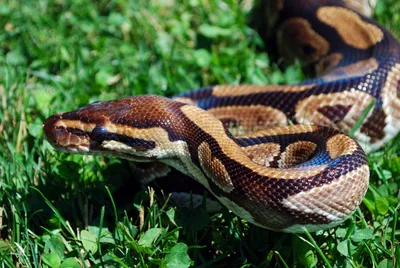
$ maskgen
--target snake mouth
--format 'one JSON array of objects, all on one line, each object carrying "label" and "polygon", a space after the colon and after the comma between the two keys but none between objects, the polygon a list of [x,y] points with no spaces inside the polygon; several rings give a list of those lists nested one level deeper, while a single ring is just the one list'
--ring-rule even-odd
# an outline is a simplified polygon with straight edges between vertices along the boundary
[{"label": "snake mouth", "polygon": [[[93,132],[88,132],[78,128],[79,124],[68,124],[68,120],[63,121],[63,114],[57,114],[51,116],[45,120],[43,127],[45,138],[53,147],[60,151],[72,153],[87,154],[108,156],[122,158],[132,161],[139,162],[148,162],[152,160],[147,157],[131,154],[127,152],[120,152],[111,150],[106,148],[107,140],[103,139],[97,139],[93,138]],[[115,140],[122,139],[118,135],[112,134],[109,138]],[[154,144],[140,143],[144,150],[144,146],[151,147]],[[140,151],[138,146],[135,151]]]},{"label": "snake mouth", "polygon": [[44,133],[47,141],[58,150],[63,151],[79,153],[88,153],[91,147],[98,147],[98,144],[94,144],[96,141],[91,140],[89,136],[85,131],[75,128],[71,128],[67,126],[62,126],[58,124],[62,118],[62,114],[58,114],[51,116],[45,120],[43,127]]}]

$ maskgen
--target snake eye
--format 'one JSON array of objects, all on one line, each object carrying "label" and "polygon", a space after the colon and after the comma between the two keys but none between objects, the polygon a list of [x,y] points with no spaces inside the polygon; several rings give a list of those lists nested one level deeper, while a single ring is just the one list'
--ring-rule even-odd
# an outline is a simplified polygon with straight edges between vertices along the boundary
[{"label": "snake eye", "polygon": [[92,131],[90,135],[92,139],[96,140],[98,142],[102,142],[107,138],[108,132],[106,128],[102,126],[96,126]]}]

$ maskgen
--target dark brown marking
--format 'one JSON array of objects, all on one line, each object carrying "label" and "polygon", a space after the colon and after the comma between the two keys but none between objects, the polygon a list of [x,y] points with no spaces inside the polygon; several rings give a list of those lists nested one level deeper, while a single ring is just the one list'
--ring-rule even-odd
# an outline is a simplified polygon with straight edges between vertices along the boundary
[{"label": "dark brown marking", "polygon": [[311,159],[313,156],[317,147],[317,144],[307,141],[300,141],[289,145],[285,150],[283,154],[282,153],[282,158],[280,162],[280,168],[287,168],[302,164],[303,163]]},{"label": "dark brown marking", "polygon": [[385,137],[385,133],[384,129],[386,116],[383,110],[381,109],[375,109],[372,114],[362,126],[360,130],[363,133],[368,135],[371,139],[371,143],[374,143]]},{"label": "dark brown marking", "polygon": [[87,133],[84,131],[74,128],[67,128],[67,131],[77,136],[87,136]]},{"label": "dark brown marking", "polygon": [[325,116],[332,121],[332,122],[337,123],[344,119],[347,114],[351,108],[352,107],[351,105],[347,106],[341,105],[335,105],[333,106],[326,106],[318,108],[317,111]]},{"label": "dark brown marking", "polygon": [[279,49],[281,54],[290,60],[291,60],[295,57],[299,57],[302,61],[307,63],[316,61],[317,60],[328,53],[330,47],[329,42],[320,35],[313,29],[311,24],[306,19],[299,17],[291,18],[284,22],[279,33],[278,38]]},{"label": "dark brown marking", "polygon": [[327,72],[328,72],[334,68],[339,64],[343,57],[344,56],[340,53],[332,53],[322,58],[315,66],[315,70],[317,75],[321,75]]}]

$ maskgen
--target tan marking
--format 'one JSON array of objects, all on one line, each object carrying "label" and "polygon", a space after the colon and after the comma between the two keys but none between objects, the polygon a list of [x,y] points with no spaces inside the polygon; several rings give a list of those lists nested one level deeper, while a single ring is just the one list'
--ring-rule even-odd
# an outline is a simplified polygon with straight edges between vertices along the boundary
[{"label": "tan marking", "polygon": [[289,19],[284,22],[278,32],[277,38],[278,40],[278,48],[281,55],[290,60],[297,58],[301,59],[303,62],[308,63],[317,61],[318,59],[327,54],[330,48],[329,42],[316,32],[314,30],[311,25],[306,19],[298,17]]},{"label": "tan marking", "polygon": [[279,86],[273,85],[269,86],[247,85],[224,85],[220,86],[215,86],[212,91],[213,96],[219,97],[234,96],[239,96],[252,94],[272,92],[298,92],[305,91],[314,87],[316,85],[286,86]]},{"label": "tan marking", "polygon": [[275,127],[270,129],[258,131],[253,133],[245,134],[247,135],[240,136],[240,138],[253,138],[269,136],[278,136],[288,134],[299,134],[311,132],[315,131],[319,128],[318,127],[313,125],[307,124],[303,124],[301,125],[297,125],[285,126]]},{"label": "tan marking", "polygon": [[198,147],[198,155],[201,166],[208,177],[213,180],[214,183],[222,190],[228,193],[232,191],[234,187],[229,175],[221,161],[216,158],[212,155],[210,147],[208,143],[204,142]]},{"label": "tan marking", "polygon": [[189,98],[185,97],[176,97],[178,98],[174,98],[173,100],[179,102],[185,103],[187,104],[196,106],[196,102],[193,100]]},{"label": "tan marking", "polygon": [[333,222],[339,222],[344,220],[357,208],[365,194],[368,187],[369,179],[369,170],[368,165],[363,165],[357,169],[349,172],[338,179],[329,184],[325,184],[319,187],[312,188],[311,190],[298,193],[283,200],[283,205],[288,208],[298,211],[323,215]]},{"label": "tan marking", "polygon": [[368,58],[370,59],[360,61],[349,65],[333,69],[325,75],[321,77],[326,81],[332,81],[340,79],[355,77],[360,77],[370,73],[376,70],[379,66],[379,65],[378,61],[374,58]]},{"label": "tan marking", "polygon": [[368,118],[367,120],[364,120],[362,125],[360,129],[359,129],[361,133],[366,134],[369,138],[370,136],[370,143],[373,144],[382,140],[387,134],[385,131],[383,126],[386,126],[386,115],[383,109],[375,109],[372,113]]},{"label": "tan marking", "polygon": [[56,127],[73,128],[81,130],[87,132],[91,132],[96,126],[96,124],[94,123],[85,123],[81,121],[77,120],[61,119],[60,119],[53,125]]},{"label": "tan marking", "polygon": [[307,161],[312,157],[317,147],[315,143],[307,141],[298,141],[287,146],[287,147],[283,153],[282,152],[281,158],[278,162],[279,166],[279,168],[287,168],[298,165]]},{"label": "tan marking", "polygon": [[274,160],[274,157],[278,156],[280,153],[280,145],[277,143],[264,143],[262,144],[258,144],[246,147],[242,147],[242,151],[244,151],[247,156],[254,162],[258,164],[263,166],[268,167],[270,166],[270,162]]},{"label": "tan marking", "polygon": [[213,116],[207,113],[200,112],[199,108],[192,106],[182,106],[181,110],[191,121],[196,123],[203,131],[214,137],[221,148],[223,148],[223,153],[228,157],[235,160],[240,164],[263,176],[279,179],[295,179],[312,176],[318,174],[325,169],[326,165],[303,168],[280,169],[264,167],[253,162],[241,149],[235,142],[226,135],[225,130],[221,122]]},{"label": "tan marking", "polygon": [[[314,95],[302,100],[297,103],[295,117],[298,122],[302,124],[314,124],[328,126],[338,129],[340,129],[348,133],[354,125],[355,123],[372,100],[373,96],[361,91],[355,91],[354,89],[348,91],[336,93]],[[322,107],[335,106],[337,105],[349,106],[351,107],[343,119],[337,123],[333,122],[326,116],[317,110]],[[360,83],[357,87],[362,90],[368,86],[368,82]]]},{"label": "tan marking", "polygon": [[285,114],[279,110],[268,106],[258,105],[252,105],[250,106],[233,106],[212,108],[206,111],[212,114],[220,120],[233,118],[237,120],[240,124],[237,130],[231,132],[235,134],[238,133],[242,134],[246,133],[260,130],[276,126],[286,125],[288,120]]},{"label": "tan marking", "polygon": [[344,56],[340,53],[332,53],[322,58],[315,66],[315,70],[317,75],[319,76],[330,71],[336,67],[342,59],[343,57]]},{"label": "tan marking", "polygon": [[356,142],[354,140],[347,136],[343,134],[338,134],[334,136],[330,138],[329,138],[326,144],[326,148],[331,158],[334,159],[342,155],[347,155],[352,154],[356,151],[358,147]]},{"label": "tan marking", "polygon": [[360,49],[367,49],[377,44],[384,38],[384,34],[380,28],[363,20],[358,14],[353,11],[340,7],[324,6],[326,7],[320,7],[317,11],[317,15],[320,21],[336,29],[336,30],[340,36],[346,44],[354,47]]},{"label": "tan marking", "polygon": [[104,125],[110,133],[115,133],[121,135],[144,140],[155,141],[159,147],[167,149],[173,144],[169,139],[167,131],[161,127],[143,128],[135,128],[128,125],[124,125],[116,124],[110,122],[106,122]]}]

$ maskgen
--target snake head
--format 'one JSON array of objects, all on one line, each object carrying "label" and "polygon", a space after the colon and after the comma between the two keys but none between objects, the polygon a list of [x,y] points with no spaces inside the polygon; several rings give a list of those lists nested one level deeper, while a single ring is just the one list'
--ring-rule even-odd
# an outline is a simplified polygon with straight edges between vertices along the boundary
[{"label": "snake head", "polygon": [[44,123],[43,129],[46,138],[55,148],[61,151],[84,154],[99,154],[120,157],[138,161],[154,160],[161,156],[165,156],[165,153],[160,155],[160,151],[167,149],[170,140],[166,128],[173,123],[176,117],[174,112],[183,104],[158,96],[147,95],[126,98],[110,101],[92,103],[77,110],[50,116]]}]

